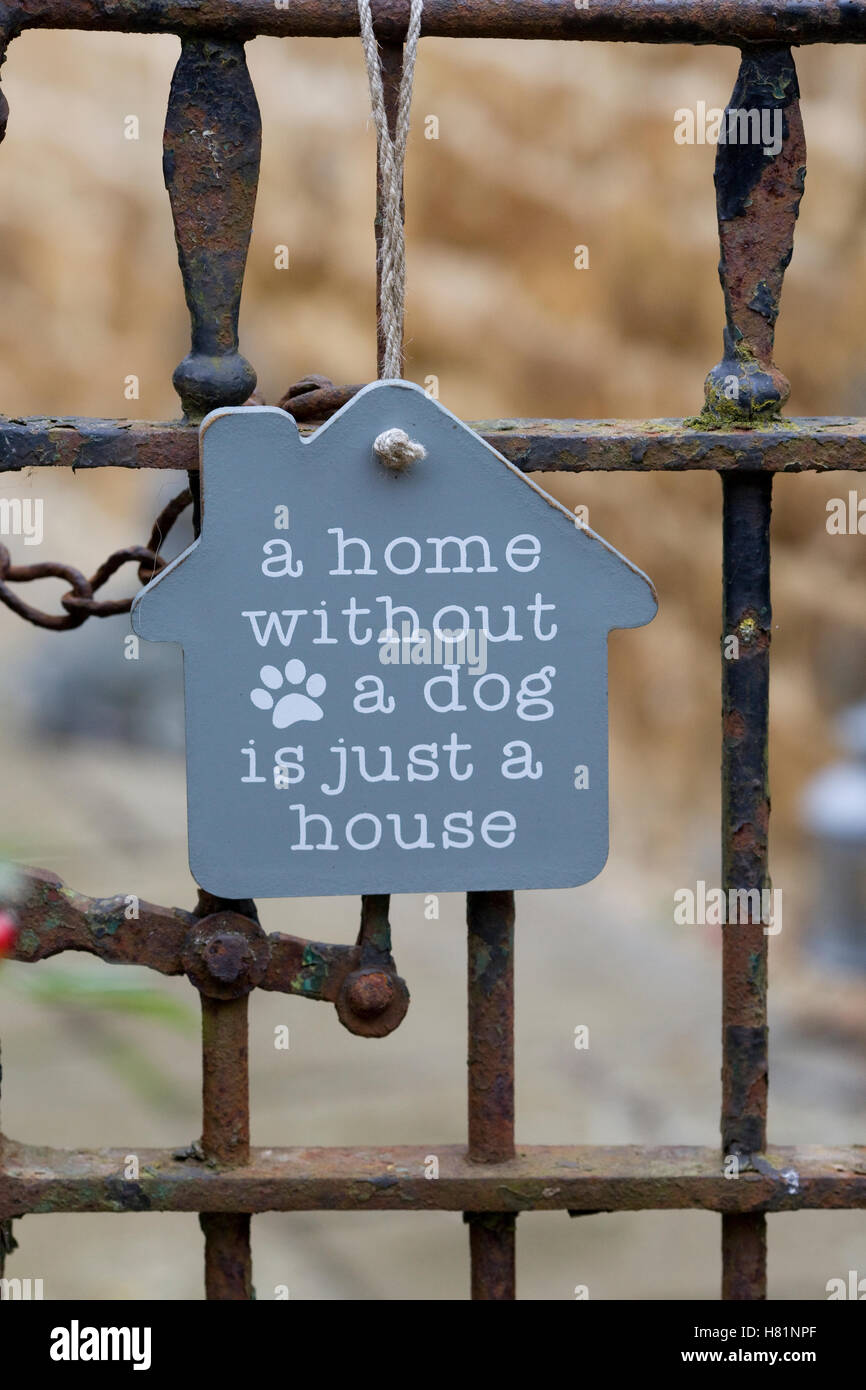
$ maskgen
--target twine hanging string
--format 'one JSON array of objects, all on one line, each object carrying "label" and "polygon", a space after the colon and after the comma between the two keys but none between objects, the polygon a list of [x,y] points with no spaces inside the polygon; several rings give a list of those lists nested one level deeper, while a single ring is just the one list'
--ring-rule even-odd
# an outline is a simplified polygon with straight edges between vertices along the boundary
[{"label": "twine hanging string", "polygon": [[420,36],[423,0],[412,0],[398,96],[395,129],[393,138],[389,128],[379,51],[374,29],[370,0],[358,0],[358,8],[372,103],[372,113],[376,129],[381,188],[382,220],[379,257],[380,285],[380,313],[384,351],[379,373],[384,378],[402,377],[402,354],[405,293],[405,240],[402,213],[403,177],[417,49]]}]

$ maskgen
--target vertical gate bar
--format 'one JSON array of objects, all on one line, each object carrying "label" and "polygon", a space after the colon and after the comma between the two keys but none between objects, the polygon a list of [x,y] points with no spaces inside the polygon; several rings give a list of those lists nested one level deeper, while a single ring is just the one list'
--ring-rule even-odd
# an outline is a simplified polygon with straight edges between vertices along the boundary
[{"label": "vertical gate bar", "polygon": [[[723,357],[706,378],[704,415],[714,426],[768,422],[779,415],[790,394],[790,383],[772,359],[785,272],[793,255],[795,229],[806,177],[806,142],[800,110],[797,73],[790,47],[763,46],[757,49],[743,48],[736,84],[725,114],[724,138],[718,141],[714,176],[720,247],[719,277],[724,293],[726,322],[723,337]],[[762,131],[774,131],[773,145],[765,147],[763,139],[745,138],[741,122],[758,117]]]},{"label": "vertical gate bar", "polygon": [[[723,933],[722,1108],[722,1149],[745,1163],[766,1145],[767,1061],[767,943],[761,911],[745,910],[742,898],[731,912],[731,891],[762,894],[768,886],[767,849],[769,806],[767,754],[769,699],[771,476],[755,472],[723,476],[723,598],[722,881],[729,909]],[[785,271],[793,255],[794,235],[806,170],[806,151],[795,62],[788,46],[743,47],[736,83],[725,116],[729,138],[718,142],[715,179],[720,245],[719,277],[725,294],[724,356],[706,379],[704,416],[715,426],[773,421],[789,397],[790,385],[773,360],[775,331]],[[766,1219],[758,1213],[722,1217],[722,1297],[730,1300],[766,1298]],[[777,134],[771,145],[741,136],[743,115]],[[738,650],[728,650],[725,639],[737,638]]]},{"label": "vertical gate bar", "polygon": [[512,1213],[466,1213],[470,1238],[470,1259],[471,1301],[513,1301],[516,1297],[516,1216]]},{"label": "vertical gate bar", "polygon": [[[202,1151],[204,1159],[223,1167],[242,1166],[250,1161],[248,1033],[248,995],[227,1001],[200,994],[202,1021]],[[253,1297],[250,1233],[251,1220],[248,1213],[200,1213],[199,1220],[205,1239],[205,1294],[208,1301],[246,1301]],[[203,918],[222,910],[238,912],[258,921],[255,905],[251,900],[227,900],[200,890],[195,915]]]},{"label": "vertical gate bar", "polygon": [[[226,1001],[200,995],[202,1019],[202,1150],[204,1158],[222,1166],[244,1166],[250,1159],[248,1033],[248,996]],[[199,1221],[204,1237],[205,1293],[207,1301],[246,1301],[253,1298],[251,1245],[250,1241],[251,1219],[248,1213],[199,1213]],[[195,913],[201,918],[221,911],[237,912],[259,921],[254,901],[223,899],[200,889]],[[188,474],[194,501],[193,529],[196,536],[200,535],[200,474]]]},{"label": "vertical gate bar", "polygon": [[178,257],[191,326],[191,348],[172,376],[187,419],[198,423],[211,408],[244,404],[256,386],[256,373],[239,351],[238,322],[245,266],[252,226],[260,164],[261,120],[255,92],[247,68],[243,43],[215,37],[194,38],[186,34],[172,80],[164,131],[163,171],[172,211]]},{"label": "vertical gate bar", "polygon": [[[239,351],[238,317],[258,182],[261,140],[260,111],[247,67],[243,42],[216,35],[183,35],[169,95],[164,134],[163,175],[171,206],[179,263],[191,326],[191,350],[175,370],[173,380],[187,420],[197,423],[213,407],[244,404],[255,387],[256,373]],[[202,1038],[203,1153],[206,1160],[226,1166],[244,1165],[249,1159],[248,998],[226,1001],[201,996]],[[205,1287],[208,1300],[244,1300],[252,1298],[249,1214],[213,1213],[198,1217],[205,1237]],[[201,893],[196,915],[203,916],[223,908],[255,915],[254,904],[233,904]],[[190,475],[195,535],[200,531],[200,480]]]},{"label": "vertical gate bar", "polygon": [[762,1213],[739,1213],[722,1216],[722,1299],[726,1301],[760,1301],[767,1297],[767,1245],[766,1216]]},{"label": "vertical gate bar", "polygon": [[[202,1050],[203,1118],[202,1147],[204,1158],[223,1166],[241,1166],[249,1161],[248,1030],[248,995],[228,1002],[202,996]],[[202,1213],[199,1218],[205,1238],[205,1287],[207,1300],[249,1300],[252,1296],[252,1281],[249,1213]]]},{"label": "vertical gate bar", "polygon": [[[767,845],[770,802],[768,784],[769,651],[771,632],[770,563],[771,475],[751,472],[723,475],[722,836],[722,881],[727,903],[731,890],[763,890],[769,887]],[[723,1151],[743,1159],[765,1148],[768,1069],[767,988],[767,939],[759,910],[756,915],[750,907],[746,920],[728,921],[723,930],[722,1044],[723,1048],[721,1128]],[[722,1297],[730,1300],[766,1298],[766,1222],[763,1213],[722,1217]],[[738,640],[736,656],[725,651],[726,637]]]},{"label": "vertical gate bar", "polygon": [[232,1000],[218,1000],[201,995],[203,1074],[202,1073],[203,1118],[202,1146],[206,1158],[225,1166],[242,1166],[249,1162],[250,1145],[248,1094],[248,995]]},{"label": "vertical gate bar", "polygon": [[198,1219],[205,1238],[205,1288],[207,1301],[247,1301],[253,1298],[250,1246],[250,1215],[243,1213],[201,1213]]},{"label": "vertical gate bar", "polygon": [[[248,1031],[248,995],[227,1002],[200,994],[202,1027],[202,1151],[205,1159],[223,1166],[244,1166],[250,1157]],[[251,1240],[251,1219],[248,1213],[199,1213],[199,1223],[204,1236],[205,1297],[209,1301],[247,1301],[253,1299]],[[196,916],[203,917],[222,911],[237,912],[259,921],[254,901],[224,899],[199,889]],[[188,474],[193,500],[193,527],[196,538],[201,533],[200,474]]]},{"label": "vertical gate bar", "polygon": [[[514,1157],[514,895],[511,891],[467,893],[468,955],[468,1158],[479,1163],[508,1161]],[[470,1227],[471,1296],[473,1300],[507,1301],[516,1298],[516,1219],[513,1213],[468,1213],[463,1214]]]},{"label": "vertical gate bar", "polygon": [[471,892],[467,894],[468,951],[468,1155],[475,1162],[502,1162],[514,1158],[514,1052],[513,1033],[514,1011],[513,967],[514,924],[514,894],[504,892]]}]

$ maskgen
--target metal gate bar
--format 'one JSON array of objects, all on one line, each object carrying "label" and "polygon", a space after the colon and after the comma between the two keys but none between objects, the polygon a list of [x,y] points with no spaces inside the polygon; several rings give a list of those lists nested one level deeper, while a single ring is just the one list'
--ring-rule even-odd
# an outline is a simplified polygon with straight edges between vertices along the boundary
[{"label": "metal gate bar", "polygon": [[[129,1148],[71,1151],[5,1140],[1,1217],[14,1218],[34,1213],[170,1211],[174,1212],[363,1211],[430,1211],[517,1214],[538,1211],[601,1212],[655,1210],[706,1210],[733,1217],[785,1211],[866,1209],[866,1151],[863,1146],[766,1147],[760,1169],[745,1169],[737,1181],[726,1179],[717,1147],[623,1145],[517,1146],[514,1160],[481,1164],[471,1160],[464,1145],[256,1148],[243,1168],[206,1164],[181,1151],[137,1148],[141,1173],[136,1181],[122,1178]],[[425,1159],[434,1152],[439,1160],[439,1179],[425,1177]],[[797,1187],[782,1175],[797,1173]]]},{"label": "metal gate bar", "polygon": [[[463,1212],[469,1226],[473,1299],[515,1298],[515,1228],[519,1212],[705,1209],[722,1215],[722,1296],[728,1300],[766,1297],[766,1213],[866,1207],[866,1148],[767,1148],[767,940],[759,920],[726,927],[723,937],[722,1151],[704,1148],[518,1147],[514,1144],[513,972],[514,904],[512,893],[469,893],[468,898],[468,1146],[249,1150],[248,995],[256,987],[332,1002],[350,1031],[381,1037],[402,1019],[407,996],[392,960],[387,895],[363,898],[359,939],[351,948],[262,933],[254,905],[200,895],[193,913],[141,903],[138,922],[124,920],[124,899],[85,899],[46,871],[29,871],[15,956],[31,963],[70,949],[189,978],[202,997],[203,1141],[187,1150],[141,1152],[139,1178],[124,1178],[126,1150],[65,1152],[1,1141],[0,1222],[45,1211],[196,1211],[204,1231],[207,1298],[251,1298],[250,1217],[256,1212],[302,1210],[433,1210]],[[727,321],[726,356],[708,377],[706,409],[695,420],[601,421],[498,420],[474,423],[485,439],[524,471],[718,471],[723,489],[723,637],[738,636],[740,660],[722,660],[723,889],[767,887],[770,510],[773,473],[866,469],[866,419],[780,419],[788,387],[772,362],[773,329],[802,186],[805,157],[790,44],[866,41],[866,3],[816,0],[666,0],[595,0],[584,10],[565,0],[425,0],[424,35],[733,44],[743,49],[736,94],[784,111],[787,137],[770,186],[751,175],[736,144],[718,151],[716,178]],[[191,351],[174,375],[186,418],[181,422],[56,419],[0,420],[0,473],[35,467],[186,469],[191,487],[160,520],[149,545],[116,552],[90,580],[65,565],[15,567],[0,546],[0,600],[27,619],[55,629],[129,609],[129,602],[98,600],[95,592],[122,563],[133,561],[143,581],[156,571],[161,533],[191,500],[198,525],[198,421],[210,407],[245,401],[256,377],[238,351],[237,320],[258,175],[260,121],[242,44],[256,34],[354,36],[359,29],[355,0],[295,0],[284,10],[267,0],[21,0],[0,5],[0,57],[11,38],[33,27],[179,33],[183,45],[168,100],[165,170],[191,324]],[[408,15],[407,0],[373,0],[391,115]],[[291,389],[282,403],[306,430],[320,423],[358,390],[311,378]],[[59,616],[43,614],[22,602],[14,585],[47,573],[72,585]],[[723,408],[718,384],[732,360],[749,398]],[[746,293],[744,266],[763,278],[760,304]],[[439,1159],[439,1177],[430,1182],[424,1167],[431,1150]],[[725,1175],[724,1158],[741,1165],[737,1182]],[[212,137],[205,160],[200,133],[205,123]],[[362,966],[366,989],[352,992]]]},{"label": "metal gate bar", "polygon": [[[678,419],[622,420],[484,420],[471,422],[471,428],[524,472],[662,472],[776,473],[866,471],[866,417],[796,417],[783,419],[772,426],[710,429]],[[38,467],[59,467],[86,470],[108,467],[198,471],[198,430],[181,422],[151,422],[67,417],[16,419],[0,418],[0,474]],[[287,406],[305,431],[343,404],[358,387],[318,387],[289,400]]]},{"label": "metal gate bar", "polygon": [[[468,948],[468,1159],[477,1164],[510,1163],[515,1157],[514,1130],[514,894],[510,892],[475,892],[467,894]],[[471,1297],[476,1300],[507,1300],[516,1298],[516,1219],[514,1214],[471,1211],[463,1213],[470,1230]]]},{"label": "metal gate bar", "polygon": [[[573,0],[425,0],[421,36],[707,44],[866,42],[863,0],[702,0],[667,0],[652,5],[648,0],[591,0],[585,8],[577,8]],[[156,0],[6,0],[14,35],[28,28],[62,28],[105,31],[219,34],[247,38],[260,35],[295,37],[358,37],[358,15],[355,0],[293,0],[280,10],[271,0]],[[386,42],[403,41],[408,26],[407,0],[372,0],[377,33]]]},{"label": "metal gate bar", "polygon": [[[740,643],[738,660],[722,659],[722,803],[723,809],[722,892],[767,888],[768,767],[770,602],[770,521],[772,474],[723,474],[723,633],[736,635]],[[765,1151],[768,1061],[767,996],[767,941],[759,914],[746,922],[728,923],[722,933],[722,1146],[724,1154],[744,1157]],[[766,1218],[760,1213],[722,1217],[722,1286],[725,1299],[766,1298]]]}]

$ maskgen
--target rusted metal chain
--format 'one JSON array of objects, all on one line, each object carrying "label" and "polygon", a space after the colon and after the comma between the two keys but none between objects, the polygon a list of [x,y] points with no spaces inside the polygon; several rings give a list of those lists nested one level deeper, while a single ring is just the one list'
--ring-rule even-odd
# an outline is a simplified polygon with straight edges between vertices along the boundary
[{"label": "rusted metal chain", "polygon": [[[80,571],[61,563],[44,562],[23,566],[13,566],[8,548],[0,544],[0,602],[26,620],[39,627],[57,631],[77,628],[90,617],[107,617],[129,612],[134,598],[101,601],[94,596],[125,563],[134,562],[138,564],[138,577],[141,584],[147,584],[167,563],[158,552],[177,519],[192,502],[191,491],[186,489],[175,497],[156,518],[146,547],[132,546],[113,552],[88,580]],[[71,587],[60,599],[64,614],[52,614],[25,603],[8,585],[31,582],[43,578],[64,579]]]},{"label": "rusted metal chain", "polygon": [[363,388],[360,384],[338,386],[326,376],[311,374],[290,386],[277,403],[278,407],[290,414],[299,424],[303,422],[324,420],[343,406]]},{"label": "rusted metal chain", "polygon": [[[130,546],[113,552],[89,578],[73,567],[56,562],[42,562],[30,565],[13,565],[9,549],[0,543],[0,603],[37,627],[57,631],[71,630],[80,626],[90,617],[108,617],[130,612],[133,599],[101,600],[94,596],[123,565],[137,562],[139,582],[144,586],[167,564],[158,551],[181,514],[193,503],[192,489],[186,489],[171,500],[156,519],[146,546]],[[359,385],[337,386],[324,376],[312,374],[291,385],[278,404],[300,422],[323,420],[332,414],[361,389]],[[26,603],[8,586],[46,578],[63,579],[70,587],[60,600],[64,613],[53,614]]]},{"label": "rusted metal chain", "polygon": [[[123,565],[137,562],[139,583],[147,584],[167,563],[159,554],[160,548],[177,520],[193,501],[191,489],[185,489],[169,502],[156,519],[146,546],[130,546],[113,552],[89,579],[74,567],[54,562],[42,562],[30,565],[13,565],[8,548],[0,543],[0,602],[33,625],[53,631],[71,630],[80,626],[90,617],[108,617],[130,612],[133,599],[101,600],[94,596]],[[313,374],[291,385],[278,404],[300,422],[326,418],[347,402],[361,388],[357,385],[338,387],[326,377]],[[25,602],[8,586],[46,578],[63,579],[70,587],[60,600],[64,613],[51,614]]]}]

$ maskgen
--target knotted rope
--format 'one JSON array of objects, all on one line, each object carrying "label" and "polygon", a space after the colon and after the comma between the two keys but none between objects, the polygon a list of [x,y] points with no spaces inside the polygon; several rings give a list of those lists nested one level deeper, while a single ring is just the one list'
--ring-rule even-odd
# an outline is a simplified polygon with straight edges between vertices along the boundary
[{"label": "knotted rope", "polygon": [[[383,352],[379,378],[400,378],[403,372],[403,346],[406,266],[405,261],[405,237],[402,213],[403,177],[418,43],[420,35],[423,0],[411,0],[410,17],[404,51],[394,135],[389,128],[379,50],[374,30],[370,0],[357,0],[376,133],[380,175],[382,220],[379,256],[380,306]],[[426,456],[426,449],[399,428],[383,431],[374,441],[373,450],[385,466],[397,471]]]},{"label": "knotted rope", "polygon": [[401,209],[406,148],[409,130],[413,82],[424,0],[412,0],[397,105],[395,129],[393,138],[389,129],[379,51],[374,31],[370,0],[357,0],[376,132],[381,182],[382,222],[379,258],[381,297],[380,309],[384,350],[380,377],[395,378],[402,376],[402,347],[405,293],[405,239]]}]

